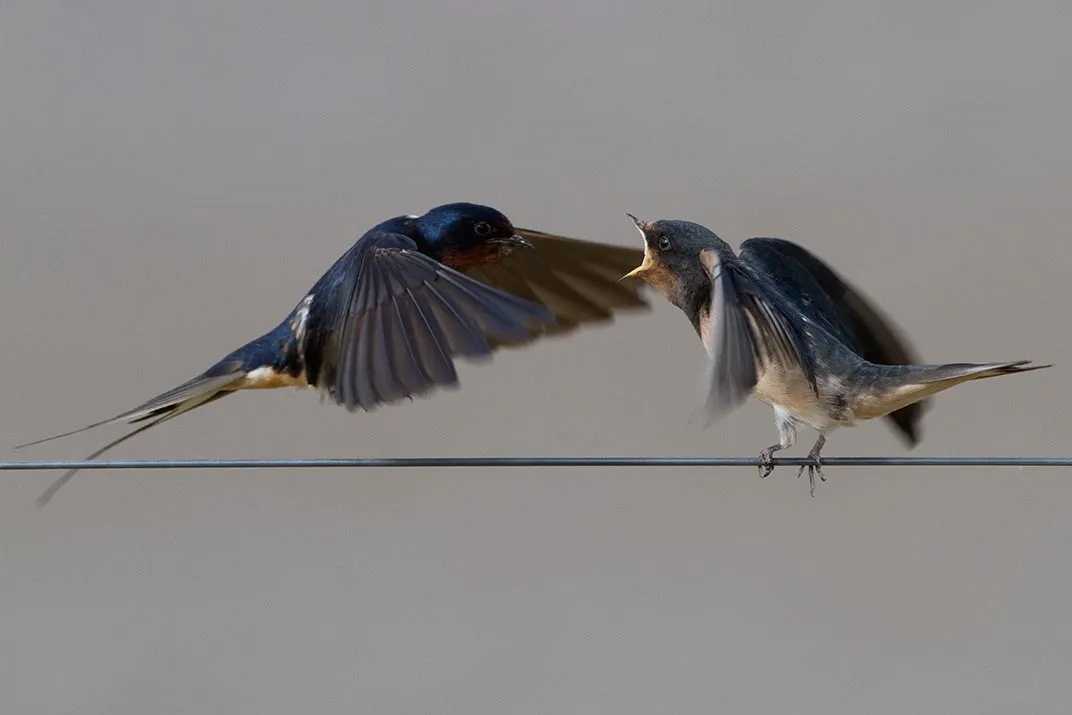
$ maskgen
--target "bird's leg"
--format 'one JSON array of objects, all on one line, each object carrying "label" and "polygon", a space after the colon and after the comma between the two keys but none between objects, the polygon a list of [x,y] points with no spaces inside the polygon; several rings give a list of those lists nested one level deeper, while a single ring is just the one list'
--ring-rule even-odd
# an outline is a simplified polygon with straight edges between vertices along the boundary
[{"label": "bird's leg", "polygon": [[809,471],[810,493],[814,497],[815,490],[815,474],[817,473],[822,481],[827,481],[822,470],[821,451],[826,441],[825,435],[821,434],[818,439],[808,454],[808,458],[812,460],[812,464],[801,465],[798,474],[798,479],[801,475],[806,467]]},{"label": "bird's leg", "polygon": [[795,419],[785,410],[775,407],[776,424],[779,432],[780,442],[763,449],[759,456],[760,462],[759,469],[761,478],[767,477],[774,469],[772,458],[775,452],[791,447],[795,443],[796,437]]},{"label": "bird's leg", "polygon": [[774,470],[773,457],[774,453],[789,446],[779,443],[769,446],[761,451],[759,457],[760,461],[759,470],[761,478],[766,478]]}]

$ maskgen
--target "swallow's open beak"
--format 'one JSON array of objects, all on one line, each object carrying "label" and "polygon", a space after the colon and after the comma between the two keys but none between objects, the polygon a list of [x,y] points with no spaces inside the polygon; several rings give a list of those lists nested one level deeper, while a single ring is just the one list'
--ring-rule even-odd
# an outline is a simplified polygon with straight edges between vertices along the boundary
[{"label": "swallow's open beak", "polygon": [[648,276],[654,267],[654,263],[650,258],[647,252],[645,252],[644,258],[641,264],[621,277],[618,282],[630,279],[638,279],[646,281]]},{"label": "swallow's open beak", "polygon": [[632,214],[627,212],[626,215],[633,221],[635,225],[641,233],[641,234],[645,234],[647,225],[647,223],[638,218]]},{"label": "swallow's open beak", "polygon": [[[646,280],[646,276],[654,266],[646,249],[643,261],[640,265],[621,277],[618,282],[630,279],[635,279]],[[645,238],[645,249],[646,247],[646,233],[647,223],[632,214],[627,212],[626,214]]]}]

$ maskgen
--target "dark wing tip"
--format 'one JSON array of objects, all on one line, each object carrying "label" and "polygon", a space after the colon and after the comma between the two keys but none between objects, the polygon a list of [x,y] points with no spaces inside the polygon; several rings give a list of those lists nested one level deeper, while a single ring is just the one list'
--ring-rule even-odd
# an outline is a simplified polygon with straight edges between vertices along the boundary
[{"label": "dark wing tip", "polygon": [[898,436],[911,448],[917,446],[921,440],[922,418],[926,406],[924,401],[911,404],[886,416],[896,428]]}]

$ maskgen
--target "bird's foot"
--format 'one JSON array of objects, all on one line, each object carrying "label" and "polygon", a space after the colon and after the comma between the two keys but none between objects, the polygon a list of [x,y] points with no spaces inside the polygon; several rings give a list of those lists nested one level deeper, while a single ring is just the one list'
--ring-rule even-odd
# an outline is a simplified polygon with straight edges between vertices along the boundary
[{"label": "bird's foot", "polygon": [[774,470],[773,458],[773,454],[782,447],[779,445],[773,445],[762,450],[759,456],[760,463],[759,466],[760,478],[766,478]]},{"label": "bird's foot", "polygon": [[808,458],[812,460],[811,463],[801,465],[798,471],[798,479],[807,468],[809,475],[810,493],[813,498],[815,494],[815,477],[817,473],[821,480],[825,482],[826,478],[822,470],[822,462],[820,450],[814,449],[808,454]]}]

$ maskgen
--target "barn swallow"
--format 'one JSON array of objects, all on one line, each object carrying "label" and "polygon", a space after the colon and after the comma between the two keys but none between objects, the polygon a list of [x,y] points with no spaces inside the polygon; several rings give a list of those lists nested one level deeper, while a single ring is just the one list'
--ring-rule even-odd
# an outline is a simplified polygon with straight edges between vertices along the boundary
[{"label": "barn swallow", "polygon": [[[643,282],[621,285],[619,276],[643,257],[642,251],[514,227],[508,218],[494,208],[468,203],[455,203],[435,207],[422,216],[398,216],[371,228],[321,277],[277,327],[226,356],[199,375],[129,411],[75,430],[18,446],[22,448],[117,422],[146,423],[88,456],[90,460],[151,427],[240,390],[311,386],[352,413],[458,385],[454,358],[487,359],[500,348],[529,344],[542,336],[567,334],[582,325],[612,321],[615,311],[651,309],[641,294]],[[70,470],[54,482],[37,501],[41,508],[78,470]]]},{"label": "barn swallow", "polygon": [[820,435],[808,455],[809,476],[813,495],[816,472],[823,481],[821,454],[827,435],[835,428],[886,416],[911,447],[918,443],[924,399],[966,381],[1043,369],[1051,365],[1029,365],[1030,361],[979,363],[920,364],[906,340],[875,307],[816,256],[793,242],[774,238],[752,238],[743,242],[738,253],[705,226],[681,220],[642,221],[629,214],[645,241],[643,262],[624,277],[645,280],[687,315],[709,355],[706,409],[710,424],[754,396],[774,409],[779,441],[760,452],[760,475],[766,478],[773,469],[772,454],[794,445],[800,424],[811,426]]}]

